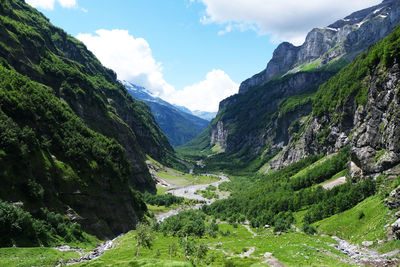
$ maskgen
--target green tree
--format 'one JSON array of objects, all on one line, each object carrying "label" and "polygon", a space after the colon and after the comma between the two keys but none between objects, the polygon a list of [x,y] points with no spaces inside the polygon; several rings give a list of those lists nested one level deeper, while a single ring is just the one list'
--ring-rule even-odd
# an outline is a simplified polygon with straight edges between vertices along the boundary
[{"label": "green tree", "polygon": [[173,242],[169,244],[169,252],[170,260],[172,260],[172,255],[173,257],[176,253],[176,248],[177,246],[175,242]]},{"label": "green tree", "polygon": [[137,225],[136,232],[137,230],[137,234],[135,237],[137,244],[136,243],[137,247],[136,256],[138,259],[140,252],[140,248],[143,246],[149,248],[151,248],[154,238],[152,228],[147,224],[139,222]]}]

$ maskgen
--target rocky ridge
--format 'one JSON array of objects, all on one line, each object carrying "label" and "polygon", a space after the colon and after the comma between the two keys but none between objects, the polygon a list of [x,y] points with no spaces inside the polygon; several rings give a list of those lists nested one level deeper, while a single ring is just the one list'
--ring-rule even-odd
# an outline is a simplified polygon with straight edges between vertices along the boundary
[{"label": "rocky ridge", "polygon": [[[400,172],[399,168],[394,168],[400,161],[400,138],[398,134],[400,130],[400,119],[398,111],[400,107],[398,89],[400,78],[400,69],[397,63],[389,69],[378,67],[373,70],[368,80],[368,88],[367,101],[365,105],[358,104],[352,99],[337,108],[333,113],[322,116],[312,116],[300,140],[293,140],[271,164],[275,168],[280,168],[307,156],[313,154],[328,154],[333,153],[347,145],[351,145],[351,162],[348,169],[352,177],[363,177],[367,176],[374,177],[386,171],[386,175],[397,177]],[[323,142],[318,138],[324,130],[327,134]],[[338,121],[333,117],[339,113],[342,119]]]},{"label": "rocky ridge", "polygon": [[[317,91],[318,87],[328,80],[358,55],[393,31],[400,21],[400,3],[396,1],[384,1],[379,5],[359,11],[322,29],[315,29],[309,33],[305,42],[302,46],[296,47],[288,43],[281,44],[274,53],[274,57],[268,64],[266,70],[243,82],[239,93],[222,101],[220,105],[219,113],[207,130],[211,147],[218,142],[227,153],[241,153],[251,158],[257,155],[277,153],[283,149],[286,155],[273,164],[274,169],[285,166],[306,154],[300,149],[285,149],[292,137],[296,137],[297,146],[301,146],[303,139],[297,139],[300,132],[304,130],[305,123],[318,131],[319,125],[308,116],[312,111],[313,94]],[[348,135],[339,130],[337,134],[343,144]],[[194,140],[191,145],[197,142],[204,148],[204,135]],[[307,142],[302,145],[305,151],[313,149],[307,147]]]},{"label": "rocky ridge", "polygon": [[385,0],[380,4],[354,13],[324,28],[315,28],[308,34],[303,45],[299,46],[295,46],[287,42],[281,43],[274,52],[273,56],[266,69],[243,82],[240,86],[239,93],[242,94],[246,92],[251,88],[259,85],[273,78],[290,73],[298,72],[311,64],[315,67],[320,67],[324,65],[340,59],[350,61],[357,55],[373,44],[377,42],[390,33],[399,22],[400,10],[398,1],[390,0]]}]

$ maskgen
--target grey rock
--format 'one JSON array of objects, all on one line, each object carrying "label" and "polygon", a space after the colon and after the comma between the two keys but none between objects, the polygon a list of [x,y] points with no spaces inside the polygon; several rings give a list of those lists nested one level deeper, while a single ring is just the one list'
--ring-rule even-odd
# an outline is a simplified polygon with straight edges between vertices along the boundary
[{"label": "grey rock", "polygon": [[[389,195],[385,200],[385,204],[388,208],[392,210],[396,209],[400,207],[400,186],[399,186],[389,194]],[[396,213],[396,217],[400,214]]]},{"label": "grey rock", "polygon": [[303,45],[297,47],[287,42],[281,44],[275,51],[271,60],[267,65],[266,69],[243,82],[240,86],[239,93],[244,93],[253,87],[260,85],[273,78],[280,75],[301,70],[301,66],[314,62],[323,65],[335,59],[344,58],[351,60],[357,55],[373,44],[377,42],[392,31],[400,21],[400,14],[399,3],[396,1],[385,1],[380,4],[354,13],[349,16],[334,23],[325,28],[319,29],[313,29],[307,36]]},{"label": "grey rock", "polygon": [[400,219],[398,219],[398,220],[394,222],[391,226],[392,230],[392,234],[393,233],[396,240],[400,240]]},{"label": "grey rock", "polygon": [[216,127],[212,129],[211,138],[211,144],[215,144],[219,143],[222,149],[225,150],[227,146],[227,140],[228,132],[225,128],[224,130],[224,123],[221,121],[219,121],[216,126]]}]

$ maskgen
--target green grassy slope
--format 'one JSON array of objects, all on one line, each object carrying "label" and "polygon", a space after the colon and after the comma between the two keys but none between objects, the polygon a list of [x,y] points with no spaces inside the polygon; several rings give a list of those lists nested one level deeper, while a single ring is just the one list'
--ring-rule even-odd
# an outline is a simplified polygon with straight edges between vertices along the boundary
[{"label": "green grassy slope", "polygon": [[[146,105],[133,99],[117,80],[114,72],[105,68],[83,44],[49,22],[41,13],[19,0],[5,0],[0,3],[0,198],[30,212],[32,218],[42,220],[41,207],[59,214],[66,222],[72,220],[82,224],[84,230],[103,238],[133,229],[136,223],[147,210],[136,190],[156,191],[155,184],[148,171],[145,161],[145,152],[166,164],[176,164],[172,148],[158,126]],[[12,223],[26,216],[16,211],[16,217],[7,217],[10,211],[3,207],[0,212],[4,229],[13,229],[18,232],[18,225]],[[42,230],[34,226],[32,244],[45,243],[46,237],[38,237],[40,231],[53,235],[59,234],[46,226]],[[13,231],[6,233],[11,237],[6,244],[20,244],[13,237]],[[22,233],[22,240],[30,240]],[[66,237],[68,233],[63,233],[61,239]]]},{"label": "green grassy slope", "polygon": [[[85,229],[100,236],[111,236],[133,227],[137,218],[141,216],[145,210],[143,202],[130,188],[128,178],[132,168],[122,148],[117,142],[91,130],[78,118],[67,104],[55,96],[50,88],[34,82],[12,70],[8,70],[0,65],[0,148],[1,152],[0,161],[0,174],[1,180],[0,199],[15,202],[20,202],[24,209],[32,212],[33,217],[39,216],[41,207],[46,207],[51,210],[63,214],[68,213],[83,225]],[[0,213],[2,218],[7,217],[7,212],[2,209]],[[112,206],[118,206],[114,211]],[[111,217],[115,219],[111,224]],[[127,203],[122,206],[118,203]]]},{"label": "green grassy slope", "polygon": [[58,98],[65,100],[76,114],[92,129],[118,141],[125,149],[126,154],[135,167],[135,176],[131,175],[131,184],[137,188],[155,190],[144,163],[144,152],[169,165],[173,162],[173,149],[155,121],[148,107],[144,104],[132,98],[123,86],[116,79],[116,74],[112,71],[105,68],[83,44],[60,29],[55,27],[39,12],[27,5],[23,1],[13,0],[5,0],[0,3],[0,63],[7,67],[11,68],[35,81],[50,87]]}]

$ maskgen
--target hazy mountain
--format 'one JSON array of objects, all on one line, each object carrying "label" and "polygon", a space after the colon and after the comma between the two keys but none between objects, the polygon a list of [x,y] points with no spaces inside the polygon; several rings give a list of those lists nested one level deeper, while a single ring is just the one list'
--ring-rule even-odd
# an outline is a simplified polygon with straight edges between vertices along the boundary
[{"label": "hazy mountain", "polygon": [[[149,106],[155,119],[160,126],[162,130],[166,135],[173,146],[178,146],[187,143],[195,137],[206,128],[209,123],[209,121],[202,119],[187,112],[182,111],[183,107],[179,108],[157,97],[153,97],[149,91],[142,87],[137,86],[131,83],[124,81],[124,84],[128,91],[134,98],[144,102]],[[186,110],[190,112],[187,108]]]}]

